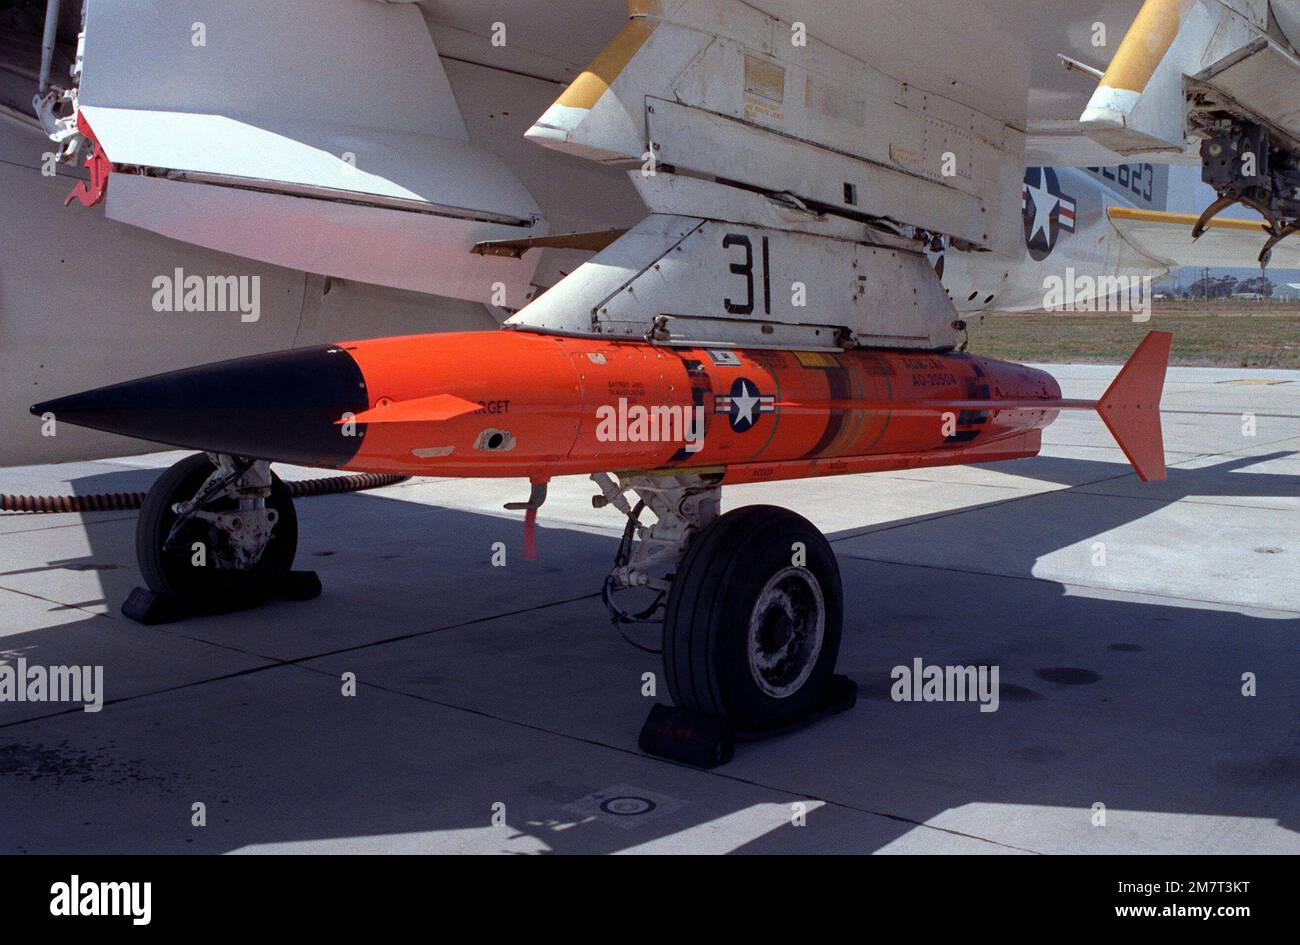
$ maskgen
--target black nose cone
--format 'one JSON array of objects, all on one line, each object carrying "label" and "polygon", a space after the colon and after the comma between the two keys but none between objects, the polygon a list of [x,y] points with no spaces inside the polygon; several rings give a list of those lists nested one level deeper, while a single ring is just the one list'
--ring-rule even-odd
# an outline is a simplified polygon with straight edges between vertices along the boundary
[{"label": "black nose cone", "polygon": [[337,423],[346,413],[359,414],[369,407],[364,377],[354,359],[340,347],[324,346],[273,353],[197,367],[110,386],[41,403],[30,408],[34,415],[52,413],[57,421],[174,446],[305,465],[342,466],[359,450],[365,431],[362,424],[354,430]]}]

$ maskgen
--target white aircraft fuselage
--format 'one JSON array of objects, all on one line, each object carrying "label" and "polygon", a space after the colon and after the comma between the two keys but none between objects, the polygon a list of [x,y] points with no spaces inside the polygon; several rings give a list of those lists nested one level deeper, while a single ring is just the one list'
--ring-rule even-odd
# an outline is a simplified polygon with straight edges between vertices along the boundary
[{"label": "white aircraft fuselage", "polygon": [[1164,210],[1166,170],[1148,164],[1107,168],[1029,168],[1021,201],[1024,237],[1019,258],[1010,261],[990,253],[946,250],[929,254],[956,309],[965,316],[993,311],[1020,312],[1062,307],[1054,294],[1062,283],[1070,286],[1065,300],[1079,310],[1091,306],[1106,311],[1105,289],[1119,276],[1130,279],[1159,278],[1170,270],[1165,263],[1148,257],[1126,241],[1109,221],[1108,212],[1112,207]]}]

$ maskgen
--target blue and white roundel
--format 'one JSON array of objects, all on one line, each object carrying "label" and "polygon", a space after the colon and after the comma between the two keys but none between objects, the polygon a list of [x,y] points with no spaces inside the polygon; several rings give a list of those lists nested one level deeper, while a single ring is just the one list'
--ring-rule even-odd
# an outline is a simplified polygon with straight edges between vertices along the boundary
[{"label": "blue and white roundel", "polygon": [[762,414],[775,412],[775,396],[761,394],[758,385],[744,377],[735,380],[728,395],[719,395],[715,401],[715,413],[727,413],[732,431],[739,433],[747,432],[755,425]]}]

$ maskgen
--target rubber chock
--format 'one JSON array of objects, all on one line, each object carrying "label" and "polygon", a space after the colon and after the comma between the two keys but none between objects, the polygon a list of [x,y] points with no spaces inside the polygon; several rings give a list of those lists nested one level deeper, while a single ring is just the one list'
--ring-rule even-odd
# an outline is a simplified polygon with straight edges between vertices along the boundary
[{"label": "rubber chock", "polygon": [[716,768],[731,761],[734,756],[735,738],[733,730],[726,720],[716,716],[706,715],[677,707],[657,704],[652,707],[638,739],[638,746],[646,753],[705,769]]},{"label": "rubber chock", "polygon": [[637,745],[646,753],[706,769],[716,768],[733,760],[737,741],[758,741],[799,731],[825,719],[853,708],[857,704],[858,684],[844,675],[833,676],[823,696],[810,714],[795,724],[761,732],[736,731],[726,719],[676,707],[657,704],[652,708],[640,734]]},{"label": "rubber chock", "polygon": [[849,710],[856,705],[858,694],[858,686],[855,681],[844,675],[837,674],[832,676],[831,683],[823,700],[819,703],[817,711],[811,721],[816,721]]},{"label": "rubber chock", "polygon": [[291,571],[286,575],[282,584],[274,590],[272,596],[278,599],[301,602],[315,599],[321,595],[323,591],[321,580],[315,571]]},{"label": "rubber chock", "polygon": [[129,619],[146,626],[153,626],[175,622],[183,619],[189,615],[174,598],[157,594],[147,588],[135,587],[121,606],[121,613]]},{"label": "rubber chock", "polygon": [[324,588],[316,571],[293,571],[286,574],[279,585],[271,590],[261,599],[231,601],[227,606],[213,607],[201,607],[167,595],[160,595],[145,587],[135,587],[122,604],[121,613],[130,620],[148,626],[172,623],[194,617],[213,616],[252,609],[271,600],[302,602],[312,600],[320,596]]}]

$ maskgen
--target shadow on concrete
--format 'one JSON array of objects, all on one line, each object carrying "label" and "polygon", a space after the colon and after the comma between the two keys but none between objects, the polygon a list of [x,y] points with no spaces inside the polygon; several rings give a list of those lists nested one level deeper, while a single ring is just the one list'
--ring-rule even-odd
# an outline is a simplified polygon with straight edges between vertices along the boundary
[{"label": "shadow on concrete", "polygon": [[[925,520],[925,539],[978,547],[1011,528],[1020,550],[998,562],[998,575],[842,556],[847,608],[841,668],[863,686],[859,708],[804,733],[742,748],[736,763],[715,773],[698,772],[638,755],[634,739],[650,702],[640,692],[642,674],[659,666],[617,638],[595,597],[615,540],[570,529],[543,527],[540,562],[523,562],[519,521],[364,494],[303,501],[300,565],[320,570],[327,594],[319,600],[149,630],[122,620],[116,607],[139,579],[130,557],[131,517],[87,517],[91,554],[42,566],[49,569],[95,569],[111,614],[8,635],[1,643],[34,663],[104,663],[112,703],[102,713],[19,720],[0,706],[0,786],[12,811],[0,847],[27,852],[203,851],[358,837],[358,849],[404,849],[410,835],[436,831],[438,845],[605,853],[700,830],[713,821],[743,822],[747,811],[804,797],[826,799],[805,830],[781,830],[763,820],[730,846],[753,851],[875,851],[951,811],[982,804],[1064,809],[1079,831],[992,813],[977,838],[935,836],[973,848],[1087,848],[1089,809],[1257,819],[1300,830],[1300,743],[1296,731],[1300,620],[1257,618],[1227,609],[1070,593],[1064,585],[1031,577],[1038,558],[1188,496],[1296,496],[1297,477],[1230,474],[1269,456],[1172,473],[1151,499],[1087,502],[1078,517],[1044,521],[1034,498],[889,523],[895,531]],[[929,664],[991,664],[1001,670],[1001,708],[981,714],[974,705],[896,703],[889,697],[890,669],[920,656]],[[679,800],[632,830],[573,812],[570,803],[617,784]],[[998,469],[1051,482],[1115,479],[1124,466],[1040,457]],[[149,473],[128,472],[78,480],[79,493],[134,490]],[[1187,844],[1240,850],[1242,838],[1220,824]],[[216,654],[195,678],[173,668],[198,643]],[[506,542],[511,566],[494,570],[488,561],[493,541]],[[190,827],[190,804],[207,803],[209,827]],[[135,691],[110,691],[123,658]],[[340,698],[340,678],[356,672],[360,696]],[[505,803],[510,829],[490,827],[491,806]],[[1242,672],[1259,674],[1259,695],[1241,696]]]}]

